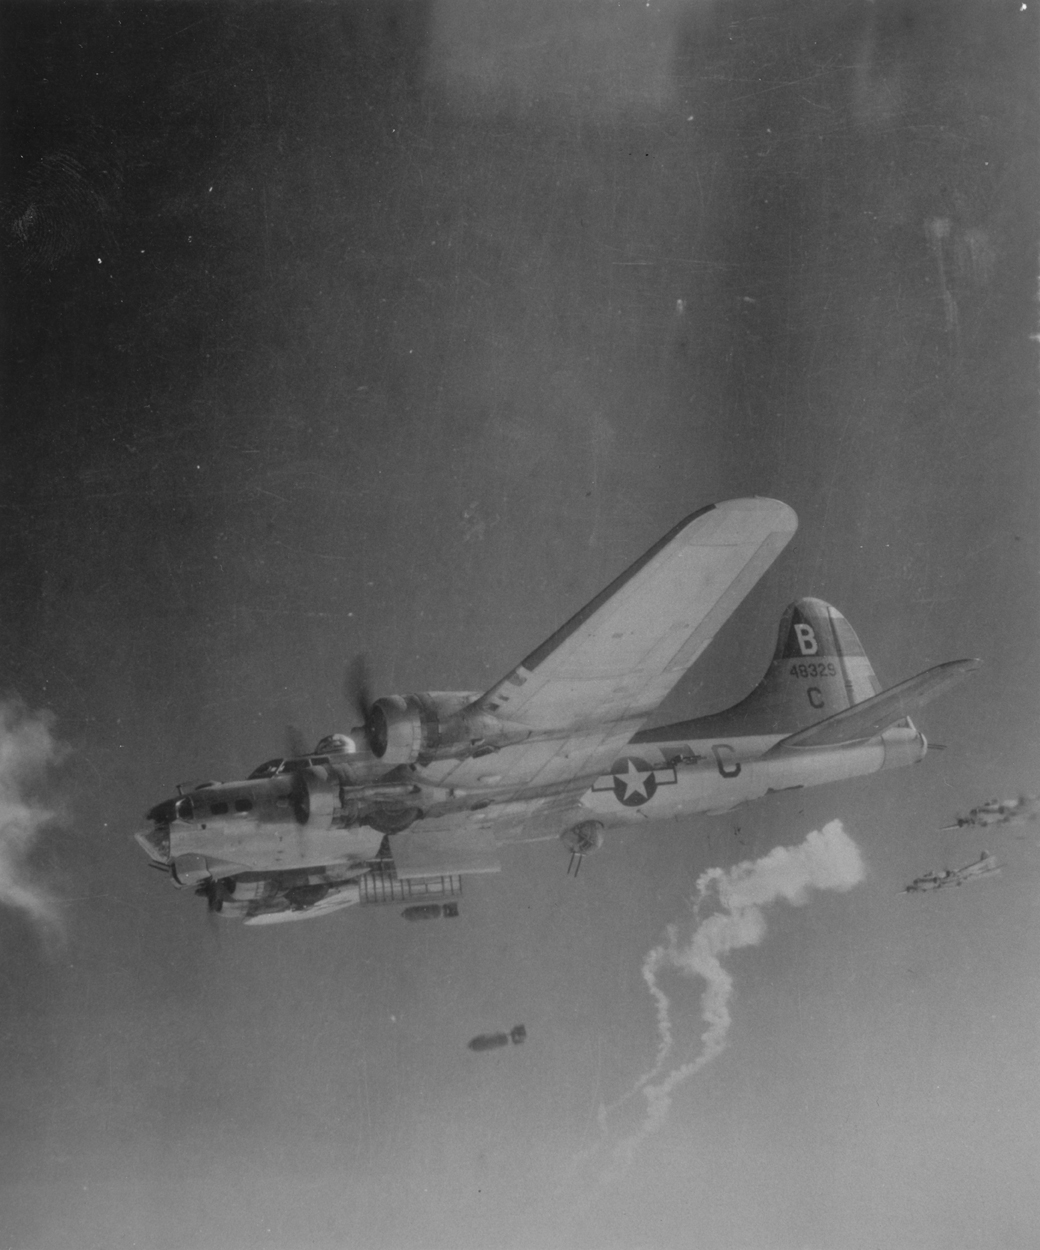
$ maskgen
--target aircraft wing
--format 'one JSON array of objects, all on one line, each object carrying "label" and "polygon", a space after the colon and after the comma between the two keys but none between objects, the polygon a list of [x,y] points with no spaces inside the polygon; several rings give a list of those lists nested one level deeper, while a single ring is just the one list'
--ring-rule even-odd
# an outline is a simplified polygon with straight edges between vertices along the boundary
[{"label": "aircraft wing", "polygon": [[746,498],[713,505],[689,515],[474,704],[508,723],[532,729],[530,741],[502,748],[492,756],[454,763],[437,778],[441,785],[491,787],[504,796],[522,786],[531,798],[586,788],[609,765],[651,711],[655,709],[782,550],[798,526],[793,509],[772,499]]},{"label": "aircraft wing", "polygon": [[783,739],[772,748],[770,754],[778,753],[790,748],[812,748],[868,740],[909,715],[978,668],[981,662],[976,659],[965,659],[941,664],[891,688]]},{"label": "aircraft wing", "polygon": [[406,830],[391,837],[390,844],[397,876],[402,879],[440,875],[497,872],[501,870],[499,848],[503,843],[544,839],[557,836],[570,824],[569,812],[575,805],[577,794],[572,793],[541,800],[496,804],[477,811],[455,812],[423,819]]},{"label": "aircraft wing", "polygon": [[962,880],[970,880],[1000,873],[1000,867],[996,862],[995,857],[984,851],[979,860],[958,870],[957,875]]},{"label": "aircraft wing", "polygon": [[662,700],[682,673],[692,664],[793,535],[798,522],[791,507],[774,500],[751,497],[709,506],[682,521],[479,700],[478,705],[512,723],[553,729],[646,717]]},{"label": "aircraft wing", "polygon": [[397,876],[402,879],[456,874],[496,872],[502,870],[492,825],[473,819],[481,813],[466,812],[420,821],[410,829],[395,835],[389,840]]}]

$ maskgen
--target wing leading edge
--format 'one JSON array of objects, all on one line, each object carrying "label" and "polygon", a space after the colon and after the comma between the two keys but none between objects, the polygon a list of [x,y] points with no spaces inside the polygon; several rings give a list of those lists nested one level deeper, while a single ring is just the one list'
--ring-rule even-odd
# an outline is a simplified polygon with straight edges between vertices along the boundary
[{"label": "wing leading edge", "polygon": [[599,774],[709,644],[710,640],[783,549],[798,526],[793,510],[779,501],[749,497],[713,505],[687,517],[475,703],[477,708],[534,731],[529,741],[503,748],[491,759],[468,759],[445,770],[443,782],[452,785],[493,785],[504,798],[527,786],[562,787]]},{"label": "wing leading edge", "polygon": [[748,498],[711,505],[684,519],[480,699],[479,705],[509,721],[541,729],[567,727],[644,717],[653,711],[783,549],[797,528],[796,514],[786,504],[770,499]]},{"label": "wing leading edge", "polygon": [[712,505],[684,519],[474,704],[477,708],[534,731],[528,741],[504,747],[491,756],[427,765],[427,776],[461,796],[481,792],[479,809],[433,815],[392,839],[399,876],[498,871],[497,846],[517,838],[558,832],[567,824],[567,813],[594,778],[607,769],[649,713],[654,710],[784,548],[798,526],[794,511],[782,502],[750,497]]}]

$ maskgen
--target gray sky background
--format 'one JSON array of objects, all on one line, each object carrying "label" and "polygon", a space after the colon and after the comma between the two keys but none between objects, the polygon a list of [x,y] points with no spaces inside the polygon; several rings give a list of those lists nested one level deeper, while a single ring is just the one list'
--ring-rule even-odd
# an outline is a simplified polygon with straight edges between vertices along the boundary
[{"label": "gray sky background", "polygon": [[[993,794],[1040,790],[1037,729],[1036,18],[1032,2],[502,4],[438,0],[425,5],[2,4],[4,318],[0,610],[5,706],[0,744],[0,1248],[504,1247],[826,1250],[1035,1246],[1040,1238],[1037,945],[1040,830],[938,833],[957,811]],[[487,687],[690,510],[743,493],[777,496],[799,512],[798,535],[662,710],[661,720],[711,711],[746,694],[766,667],[783,606],[804,593],[831,600],[849,617],[886,685],[946,659],[980,655],[984,668],[918,718],[929,739],[948,744],[919,767],[771,800],[739,813],[613,836],[573,881],[555,844],[510,849],[501,876],[468,881],[459,920],[417,927],[379,909],[261,931],[208,920],[202,903],[149,870],[130,835],[177,781],[235,777],[280,751],[289,721],[312,737],[348,725],[339,690],[346,661],[367,650],[380,693]],[[674,1088],[665,1121],[617,1163],[646,1116],[643,1094],[609,1109],[655,1063],[659,1007],[641,973],[650,951],[693,937],[698,879],[805,841],[836,820],[863,862],[862,880],[738,912],[760,939],[718,956],[733,985],[718,1053]],[[665,1074],[701,1055],[703,977],[660,966],[674,1042]],[[1006,865],[999,879],[923,897],[899,893],[921,871],[972,860],[985,845]],[[475,1056],[466,1040],[523,1021],[527,1044]]]}]

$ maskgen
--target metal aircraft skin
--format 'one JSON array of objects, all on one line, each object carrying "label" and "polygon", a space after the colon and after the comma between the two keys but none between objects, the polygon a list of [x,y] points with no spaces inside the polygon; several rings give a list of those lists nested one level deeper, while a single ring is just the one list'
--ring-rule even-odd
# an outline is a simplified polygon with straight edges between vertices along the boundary
[{"label": "metal aircraft skin", "polygon": [[798,525],[793,509],[776,500],[748,497],[711,505],[687,517],[488,691],[385,696],[365,706],[363,726],[321,739],[311,754],[267,761],[243,780],[205,784],[152,807],[137,842],[172,881],[206,897],[211,910],[258,925],[323,915],[353,904],[403,904],[413,916],[455,915],[463,875],[499,871],[501,847],[513,842],[559,837],[577,866],[611,828],[719,813],[779,791],[812,786],[919,762],[928,746],[909,714],[977,667],[975,659],[948,662],[883,691],[852,627],[838,610],[816,598],[798,599],[783,613],[774,657],[760,685],[731,709],[657,729],[644,724],[789,541]]},{"label": "metal aircraft skin", "polygon": [[904,892],[908,893],[932,891],[955,885],[959,886],[972,881],[999,874],[1001,870],[994,856],[987,851],[983,851],[979,859],[959,869],[934,871],[917,878],[906,887]]},{"label": "metal aircraft skin", "polygon": [[1040,796],[1022,794],[1017,797],[1002,800],[992,799],[970,810],[966,816],[958,816],[954,824],[943,827],[944,831],[971,826],[984,827],[1020,825],[1040,819]]}]

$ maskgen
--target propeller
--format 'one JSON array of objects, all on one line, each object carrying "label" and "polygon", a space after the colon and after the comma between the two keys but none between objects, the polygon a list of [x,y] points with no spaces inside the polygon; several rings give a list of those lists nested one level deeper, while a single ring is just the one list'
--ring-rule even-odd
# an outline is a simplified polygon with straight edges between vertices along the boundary
[{"label": "propeller", "polygon": [[381,757],[386,747],[385,738],[381,741],[380,729],[373,715],[375,701],[372,691],[371,671],[366,653],[359,653],[346,665],[342,687],[343,697],[351,711],[354,721],[352,728],[362,727],[369,750],[377,756]]},{"label": "propeller", "polygon": [[344,674],[342,686],[343,698],[357,719],[357,724],[363,724],[367,729],[373,701],[371,675],[367,656],[363,653],[359,653],[347,665]]},{"label": "propeller", "polygon": [[310,749],[302,732],[298,726],[288,723],[285,729],[285,740],[286,756],[290,758],[307,756]]}]

